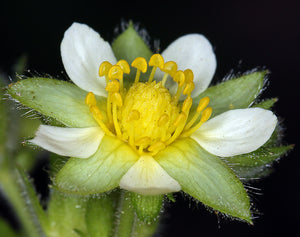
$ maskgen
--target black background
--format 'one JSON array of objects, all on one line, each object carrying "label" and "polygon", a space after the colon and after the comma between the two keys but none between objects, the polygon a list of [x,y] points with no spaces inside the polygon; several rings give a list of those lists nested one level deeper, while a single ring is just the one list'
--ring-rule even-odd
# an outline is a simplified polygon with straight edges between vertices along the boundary
[{"label": "black background", "polygon": [[279,164],[275,164],[272,175],[251,186],[261,189],[258,194],[254,194],[257,190],[250,191],[255,207],[259,210],[253,226],[224,218],[218,219],[216,215],[209,212],[202,206],[195,207],[189,198],[179,196],[176,204],[168,207],[159,236],[292,236],[299,232],[299,172],[298,141],[299,79],[299,15],[299,7],[296,0],[274,1],[244,1],[238,0],[216,1],[139,1],[128,3],[111,2],[98,0],[97,2],[79,1],[28,1],[18,1],[2,2],[0,13],[0,69],[11,74],[11,67],[18,57],[25,53],[29,56],[28,68],[41,74],[47,73],[55,77],[62,77],[63,67],[61,61],[59,47],[64,31],[75,21],[87,24],[99,32],[106,40],[111,42],[115,36],[114,29],[120,25],[121,19],[134,21],[147,30],[150,35],[150,44],[160,38],[160,46],[162,50],[179,36],[189,33],[202,33],[210,40],[215,49],[218,65],[216,75],[216,81],[221,79],[230,72],[243,72],[259,66],[265,67],[271,71],[268,88],[263,94],[264,98],[278,97],[279,100],[274,108],[275,113],[282,119],[286,128],[284,144],[296,144],[295,148],[288,156],[283,158]]}]

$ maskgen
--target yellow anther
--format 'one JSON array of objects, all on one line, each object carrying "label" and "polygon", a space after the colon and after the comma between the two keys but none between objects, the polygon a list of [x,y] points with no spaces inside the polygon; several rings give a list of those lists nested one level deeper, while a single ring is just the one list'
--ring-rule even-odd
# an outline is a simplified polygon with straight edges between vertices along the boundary
[{"label": "yellow anther", "polygon": [[146,147],[151,143],[151,138],[149,137],[143,137],[141,138],[136,141],[135,140],[135,145],[137,146],[141,146],[145,148]]},{"label": "yellow anther", "polygon": [[139,70],[144,73],[147,71],[147,63],[146,59],[142,57],[140,57],[136,58],[132,63],[131,66],[138,69]]},{"label": "yellow anther", "polygon": [[178,83],[179,87],[182,87],[184,85],[185,81],[185,75],[183,71],[180,70],[178,71],[174,74],[173,80]]},{"label": "yellow anther", "polygon": [[192,81],[188,83],[187,83],[183,91],[183,94],[186,95],[190,95],[193,90],[194,90],[195,86],[194,82]]},{"label": "yellow anther", "polygon": [[203,123],[207,121],[210,117],[212,113],[212,109],[211,107],[207,107],[202,113],[201,120],[200,118],[200,123]]},{"label": "yellow anther", "polygon": [[165,114],[161,115],[161,116],[158,121],[158,126],[161,127],[165,125],[169,120],[169,118],[168,114]]},{"label": "yellow anther", "polygon": [[86,97],[85,100],[85,104],[89,106],[93,106],[93,105],[95,106],[97,102],[96,103],[96,99],[95,96],[93,92],[89,92]]},{"label": "yellow anther", "polygon": [[148,151],[156,153],[160,151],[161,150],[162,150],[166,147],[165,143],[164,143],[160,141],[152,145],[148,148]]},{"label": "yellow anther", "polygon": [[117,79],[121,80],[123,77],[123,71],[121,67],[117,65],[115,65],[111,67],[108,72],[108,76],[110,80],[114,80]]},{"label": "yellow anther", "polygon": [[192,105],[192,99],[191,97],[187,97],[184,101],[182,107],[182,111],[186,113],[188,113]]},{"label": "yellow anther", "polygon": [[184,131],[185,130],[188,130],[196,121],[200,115],[201,111],[203,111],[207,105],[208,105],[210,100],[209,97],[203,97],[199,102],[198,106],[197,107],[196,112],[192,118],[185,127]]},{"label": "yellow anther", "polygon": [[103,118],[102,114],[101,113],[99,108],[95,105],[91,105],[90,107],[90,111],[93,115],[95,118],[102,120]]},{"label": "yellow anther", "polygon": [[172,77],[174,76],[177,71],[177,64],[173,61],[169,61],[165,63],[162,69],[162,71],[166,72],[167,73]]},{"label": "yellow anther", "polygon": [[120,60],[115,64],[119,66],[120,66],[123,71],[123,73],[129,74],[130,72],[130,67],[127,61],[125,60]]},{"label": "yellow anther", "polygon": [[123,105],[123,102],[121,94],[117,92],[115,92],[111,94],[111,100],[113,104],[115,104],[120,107]]},{"label": "yellow anther", "polygon": [[164,61],[163,57],[159,54],[155,54],[153,55],[152,55],[149,61],[149,66],[153,66],[151,73],[149,77],[148,82],[152,82],[153,79],[156,71],[157,67],[161,69],[164,67]]},{"label": "yellow anther", "polygon": [[128,116],[128,121],[132,121],[137,120],[140,118],[140,114],[138,110],[134,110],[130,111],[130,112]]},{"label": "yellow anther", "polygon": [[[185,128],[185,132],[182,133],[183,138],[184,137],[188,137],[189,136],[201,127],[203,124],[204,123],[209,119],[212,113],[212,109],[211,107],[207,107],[202,113],[202,115],[200,120],[196,125],[189,129],[188,130],[190,122]],[[191,119],[194,120],[194,119],[195,118]]]},{"label": "yellow anther", "polygon": [[163,57],[159,54],[156,54],[152,55],[149,61],[149,66],[157,67],[161,69],[164,67],[164,61]]},{"label": "yellow anther", "polygon": [[194,75],[192,70],[191,69],[187,69],[184,71],[185,77],[186,84],[187,83],[192,82],[194,78]]},{"label": "yellow anther", "polygon": [[116,80],[112,80],[114,81],[109,82],[106,87],[105,90],[109,92],[119,92],[120,88],[120,83]]},{"label": "yellow anther", "polygon": [[200,100],[197,108],[197,112],[201,112],[209,103],[210,101],[209,97],[202,97],[204,98],[200,98],[202,99]]},{"label": "yellow anther", "polygon": [[186,119],[187,119],[187,115],[183,112],[179,114],[176,119],[174,123],[174,126],[177,127],[182,124],[185,123]]},{"label": "yellow anther", "polygon": [[99,75],[100,77],[108,75],[108,72],[109,70],[112,66],[112,64],[107,61],[103,61],[105,62],[102,62],[99,68]]}]

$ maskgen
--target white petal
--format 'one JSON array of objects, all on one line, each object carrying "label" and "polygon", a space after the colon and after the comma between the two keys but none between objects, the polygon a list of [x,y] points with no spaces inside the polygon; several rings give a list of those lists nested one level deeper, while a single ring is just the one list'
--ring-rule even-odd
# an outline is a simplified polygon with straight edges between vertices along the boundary
[{"label": "white petal", "polygon": [[50,126],[45,125],[41,125],[36,133],[36,137],[30,141],[30,142],[43,148],[47,150],[58,154],[63,156],[67,156],[81,158],[87,158],[94,154],[98,148],[101,141],[104,135],[104,133],[100,127],[80,128],[66,128]]},{"label": "white petal", "polygon": [[100,64],[104,61],[109,61],[110,63],[115,64],[116,60],[110,45],[100,37],[100,35],[91,28],[84,24],[73,23],[71,27],[65,32],[64,37],[61,43],[61,53],[63,64],[68,75],[73,82],[81,88],[85,90],[101,96],[106,96],[107,94],[105,90],[105,79],[99,77],[98,72]]},{"label": "white petal", "polygon": [[[211,81],[215,72],[216,68],[216,58],[212,47],[210,43],[206,38],[206,37],[200,34],[189,34],[179,38],[169,45],[162,53],[162,55],[165,61],[176,61],[179,70],[191,69],[194,74],[195,89],[192,93],[192,98],[198,95],[207,88]],[[170,88],[171,92],[175,88]],[[177,88],[177,85],[174,86]]]},{"label": "white petal", "polygon": [[225,157],[248,153],[254,151],[264,144],[271,136],[277,124],[277,117],[270,111],[259,108],[249,108],[247,109],[243,109],[231,110],[215,117],[203,124],[191,137],[195,140],[205,149],[211,153],[218,156]]},{"label": "white petal", "polygon": [[120,182],[120,187],[124,189],[138,193],[144,195],[155,195],[168,193],[172,192],[176,192],[181,190],[181,188],[177,181],[172,178],[151,156],[141,156],[137,162],[132,166],[122,178]]}]

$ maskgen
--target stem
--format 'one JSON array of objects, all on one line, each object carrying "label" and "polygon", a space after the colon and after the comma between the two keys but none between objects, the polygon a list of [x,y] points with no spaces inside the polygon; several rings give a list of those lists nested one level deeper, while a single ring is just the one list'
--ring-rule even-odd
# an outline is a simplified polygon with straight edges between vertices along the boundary
[{"label": "stem", "polygon": [[117,212],[117,218],[115,231],[113,237],[149,237],[153,235],[157,229],[158,221],[155,222],[150,224],[147,224],[143,222],[138,219],[131,204],[131,202],[130,193],[126,191],[122,190],[121,191]]}]

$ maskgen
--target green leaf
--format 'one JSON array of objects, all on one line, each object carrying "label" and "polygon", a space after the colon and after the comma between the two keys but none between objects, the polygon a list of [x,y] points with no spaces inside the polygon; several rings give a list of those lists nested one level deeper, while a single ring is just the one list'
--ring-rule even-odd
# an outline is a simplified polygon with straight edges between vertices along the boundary
[{"label": "green leaf", "polygon": [[230,168],[220,159],[204,150],[193,140],[188,138],[177,141],[168,146],[166,149],[157,154],[156,159],[159,164],[164,168],[171,177],[178,181],[182,188],[182,190],[200,201],[206,205],[216,210],[224,213],[244,220],[252,224],[251,218],[249,198],[243,186],[243,185]]},{"label": "green leaf", "polygon": [[[56,119],[66,125],[72,127],[85,127],[98,126],[89,111],[89,107],[85,103],[85,98],[88,93],[75,85],[68,82],[45,78],[31,78],[29,79],[21,80],[8,86],[7,91],[11,96],[22,104],[35,110],[45,115]],[[105,98],[97,97],[98,105],[102,111],[106,111],[106,102]]]},{"label": "green leaf", "polygon": [[51,196],[47,211],[49,220],[48,225],[46,230],[47,236],[59,236],[78,237],[78,231],[81,233],[86,233],[87,229],[85,221],[86,207],[87,203],[85,198],[80,197],[71,195],[67,195],[56,190],[52,190]]},{"label": "green leaf", "polygon": [[273,98],[271,99],[265,100],[258,103],[252,106],[253,107],[259,107],[264,109],[268,109],[267,110],[272,108],[273,106],[278,100],[277,98]]},{"label": "green leaf", "polygon": [[237,175],[239,177],[245,179],[253,179],[262,177],[268,174],[268,169],[269,171],[270,166],[269,164],[273,162],[280,157],[292,149],[294,147],[291,145],[287,146],[273,147],[266,147],[264,146],[260,148],[253,152],[246,154],[230,157],[222,158],[233,170]]},{"label": "green leaf", "polygon": [[163,205],[163,195],[146,196],[131,192],[131,199],[133,207],[137,216],[142,222],[151,224],[152,223],[157,220]]},{"label": "green leaf", "polygon": [[63,168],[60,170],[55,179],[55,184],[59,190],[69,193],[76,193],[82,195],[86,195],[99,193],[108,191],[119,186],[120,179],[135,162],[138,158],[138,156],[127,144],[120,140],[120,139],[108,136],[104,136],[96,153],[92,156],[86,159],[76,158],[70,158]]},{"label": "green leaf", "polygon": [[[238,109],[245,108],[249,107],[259,94],[261,92],[264,82],[264,78],[268,71],[260,71],[241,76],[241,77],[229,80],[218,84],[214,86],[210,87],[202,93],[196,98],[193,100],[198,102],[202,98],[208,96],[210,100],[209,106],[212,107],[213,112],[212,117],[231,109]],[[197,104],[192,106],[195,111]]]},{"label": "green leaf", "polygon": [[[152,52],[147,45],[140,35],[136,32],[132,23],[129,23],[129,25],[127,29],[118,36],[115,40],[112,45],[112,48],[117,59],[118,60],[125,59],[130,65],[134,59],[138,57],[143,57],[148,61],[152,55]],[[129,75],[124,74],[124,83],[127,84],[134,81],[136,71],[133,67]],[[148,72],[144,74],[142,72],[140,79],[141,81],[146,80],[149,74],[149,69]]]},{"label": "green leaf", "polygon": [[87,203],[86,216],[85,218],[87,227],[88,233],[90,237],[107,237],[111,236],[111,232],[114,226],[114,211],[113,204],[112,200],[109,195],[101,195],[101,196],[89,199]]}]

